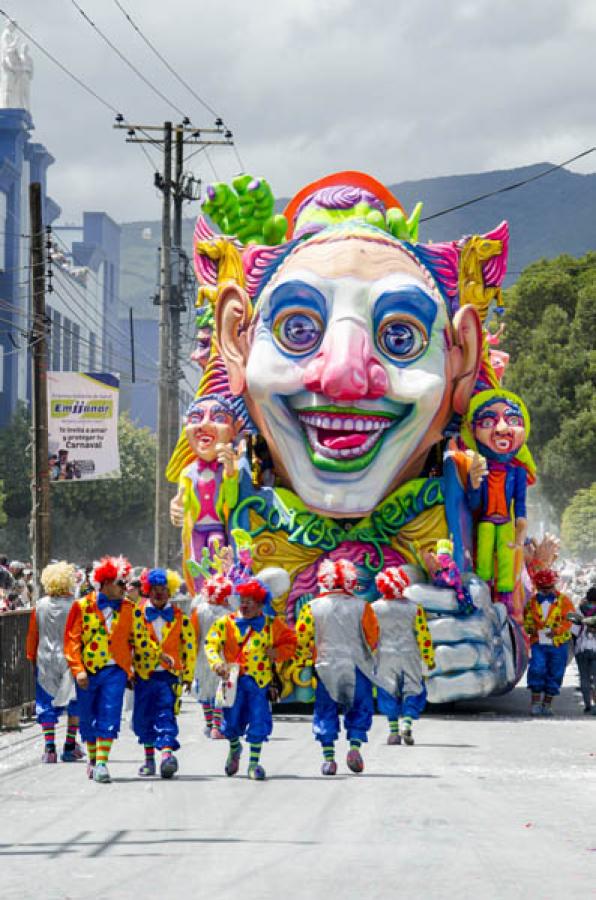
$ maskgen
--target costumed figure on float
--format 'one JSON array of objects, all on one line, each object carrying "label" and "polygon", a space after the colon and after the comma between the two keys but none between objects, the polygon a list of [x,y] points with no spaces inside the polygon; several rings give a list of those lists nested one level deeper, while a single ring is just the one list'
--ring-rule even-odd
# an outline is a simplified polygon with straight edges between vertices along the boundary
[{"label": "costumed figure on float", "polygon": [[[420,243],[417,238],[420,204],[409,217],[394,196],[375,179],[358,172],[340,172],[307,186],[277,215],[268,182],[247,176],[209,187],[203,211],[223,234],[216,234],[206,217],[199,217],[195,232],[194,263],[201,289],[210,292],[215,324],[211,351],[196,398],[220,396],[238,413],[225,443],[231,447],[241,434],[248,436],[248,452],[223,468],[217,519],[228,542],[236,528],[248,532],[253,542],[254,571],[275,563],[290,574],[290,589],[274,606],[291,624],[317,592],[317,569],[323,560],[348,560],[358,568],[358,596],[367,601],[376,599],[375,576],[388,567],[408,564],[416,573],[408,596],[426,611],[437,664],[426,682],[429,700],[439,702],[504,692],[517,683],[526,665],[523,631],[503,601],[511,591],[499,578],[508,567],[519,577],[513,544],[521,539],[522,507],[511,512],[520,526],[513,540],[497,540],[497,568],[491,585],[474,571],[478,540],[476,518],[484,512],[482,483],[490,478],[490,466],[461,439],[462,421],[482,404],[474,398],[492,390],[507,401],[491,363],[486,324],[502,307],[501,289],[508,252],[508,228],[504,222],[488,234],[444,243]],[[424,557],[446,538],[452,542],[452,559],[462,581],[456,585],[435,584]],[[178,493],[172,518],[179,524],[186,516],[185,561],[192,561],[190,538],[196,520],[196,487]],[[200,455],[186,426],[170,462],[167,476],[178,483],[186,466]],[[283,696],[313,699],[309,671],[287,663]],[[275,471],[266,482],[254,472],[252,450],[256,436],[265,443]],[[481,560],[491,555],[490,541],[482,539]],[[518,459],[507,454],[506,466],[518,467]]]}]

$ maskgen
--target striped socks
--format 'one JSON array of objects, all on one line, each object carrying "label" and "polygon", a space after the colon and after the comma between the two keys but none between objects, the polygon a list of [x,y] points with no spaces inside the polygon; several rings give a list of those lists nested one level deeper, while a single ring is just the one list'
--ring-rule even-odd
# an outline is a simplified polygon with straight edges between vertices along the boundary
[{"label": "striped socks", "polygon": [[51,752],[55,751],[55,723],[41,723],[42,732],[44,740],[45,752]]},{"label": "striped socks", "polygon": [[398,719],[388,719],[389,729],[390,734],[399,734],[399,723]]},{"label": "striped socks", "polygon": [[69,722],[68,721],[67,726],[64,748],[67,750],[73,750],[75,749],[78,726]]},{"label": "striped socks", "polygon": [[155,749],[154,745],[146,744],[144,747],[145,756],[145,760],[147,764],[154,762],[155,756]]},{"label": "striped socks", "polygon": [[409,716],[404,716],[401,720],[402,728],[407,731],[411,731],[412,727],[412,723],[413,721],[411,717]]},{"label": "striped socks", "polygon": [[213,726],[214,710],[211,704],[207,701],[204,701],[200,704],[202,705],[205,721],[207,728],[211,729]]},{"label": "striped socks", "polygon": [[213,707],[212,712],[212,727],[221,730],[222,723],[223,719],[223,713],[222,709],[217,708]]},{"label": "striped socks", "polygon": [[262,746],[262,742],[257,743],[250,743],[249,769],[256,767],[259,763]]},{"label": "striped socks", "polygon": [[323,745],[322,749],[323,751],[323,756],[325,761],[334,761],[335,757],[335,748],[333,744],[329,745]]},{"label": "striped socks", "polygon": [[350,749],[353,750],[359,750],[361,746],[362,742],[361,740],[357,739],[351,739],[350,742]]},{"label": "striped socks", "polygon": [[113,740],[110,738],[97,738],[96,763],[98,764],[107,764]]},{"label": "striped socks", "polygon": [[95,741],[91,742],[87,742],[87,749],[89,764],[94,765],[96,764],[97,752],[97,746]]},{"label": "striped socks", "polygon": [[161,750],[162,756],[162,760],[167,758],[173,755],[173,748],[168,746],[164,746]]}]

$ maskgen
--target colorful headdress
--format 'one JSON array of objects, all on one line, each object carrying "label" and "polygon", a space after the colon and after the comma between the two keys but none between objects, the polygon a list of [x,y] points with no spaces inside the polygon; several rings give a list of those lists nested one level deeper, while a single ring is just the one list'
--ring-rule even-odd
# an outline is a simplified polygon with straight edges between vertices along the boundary
[{"label": "colorful headdress", "polygon": [[375,581],[377,588],[383,596],[388,599],[394,599],[401,598],[406,587],[410,586],[410,579],[406,571],[401,567],[389,567],[375,577]]},{"label": "colorful headdress", "polygon": [[233,590],[233,584],[231,579],[225,575],[221,574],[217,574],[205,580],[202,587],[202,593],[209,604],[216,605],[223,605],[227,599],[231,594]]},{"label": "colorful headdress", "polygon": [[261,604],[271,604],[271,592],[256,578],[250,578],[235,585],[235,593],[241,598],[250,598]]},{"label": "colorful headdress", "polygon": [[100,588],[105,582],[123,580],[127,579],[131,569],[131,564],[123,555],[117,557],[111,556],[103,557],[99,562],[95,562],[91,578],[92,583],[96,588]]},{"label": "colorful headdress", "polygon": [[335,561],[328,559],[322,562],[318,568],[317,577],[318,584],[320,589],[327,592],[334,591],[342,591],[346,593],[353,593],[358,583],[358,575],[357,570],[354,564],[348,560],[344,559],[340,559]]},{"label": "colorful headdress", "polygon": [[537,571],[532,574],[532,580],[538,591],[547,590],[553,588],[556,584],[559,576],[555,569],[545,568]]}]

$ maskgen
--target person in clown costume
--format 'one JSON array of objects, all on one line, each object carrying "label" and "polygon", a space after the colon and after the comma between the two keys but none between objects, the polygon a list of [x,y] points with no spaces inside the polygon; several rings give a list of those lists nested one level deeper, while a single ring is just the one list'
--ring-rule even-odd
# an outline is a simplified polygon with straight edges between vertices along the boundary
[{"label": "person in clown costume", "polygon": [[571,638],[572,623],[567,616],[575,611],[572,601],[564,594],[557,589],[557,572],[547,567],[533,573],[534,592],[526,606],[524,614],[524,627],[530,641],[530,659],[527,674],[527,685],[531,692],[531,715],[553,716],[552,705],[553,698],[559,694],[568,659],[568,643]]},{"label": "person in clown costume", "polygon": [[156,775],[155,749],[161,750],[160,774],[162,778],[171,778],[178,771],[178,762],[173,752],[179,748],[176,706],[180,684],[190,690],[196,658],[196,637],[190,620],[179,607],[173,605],[170,598],[176,594],[181,583],[177,573],[154,567],[148,574],[149,599],[135,610],[133,615],[135,690],[133,718],[133,729],[145,751],[145,760],[139,771],[141,778]]},{"label": "person in clown costume", "polygon": [[265,770],[260,763],[261,748],[272,732],[273,725],[269,697],[269,688],[273,680],[274,663],[280,663],[293,658],[296,647],[295,631],[275,616],[271,603],[271,592],[259,579],[249,575],[248,579],[236,584],[235,593],[239,600],[239,610],[217,619],[208,632],[205,643],[206,656],[213,671],[221,678],[228,677],[232,663],[239,665],[236,697],[232,706],[224,708],[223,735],[229,742],[229,751],[225,766],[225,775],[232,776],[238,772],[242,747],[239,739],[245,735],[250,747],[248,778],[262,782],[266,776]]},{"label": "person in clown costume", "polygon": [[487,471],[478,488],[470,487],[468,494],[471,508],[477,514],[476,573],[483,580],[493,584],[493,599],[503,602],[513,612],[513,593],[516,582],[516,551],[522,552],[527,528],[526,496],[527,486],[535,481],[535,465],[526,443],[530,430],[530,420],[527,408],[519,396],[503,389],[499,388],[482,391],[472,397],[462,423],[462,439],[466,445],[487,459]]},{"label": "person in clown costume", "polygon": [[222,732],[223,711],[215,705],[215,696],[219,679],[210,666],[205,650],[205,639],[213,623],[230,612],[229,598],[233,591],[233,581],[224,574],[216,574],[204,581],[200,595],[192,602],[191,619],[195,631],[198,647],[195,675],[198,686],[198,700],[202,707],[205,721],[205,735],[216,740],[224,738]]},{"label": "person in clown costume", "polygon": [[314,664],[317,680],[313,716],[313,732],[323,751],[322,775],[336,775],[335,745],[340,731],[339,712],[343,711],[349,749],[346,763],[353,773],[363,772],[364,764],[360,749],[372,724],[374,708],[371,679],[373,672],[379,631],[377,619],[372,606],[355,594],[358,580],[357,570],[353,563],[346,559],[328,560],[320,564],[317,575],[319,595],[301,608],[297,621],[298,658],[302,666]]},{"label": "person in clown costume", "polygon": [[124,597],[131,565],[125,557],[105,557],[93,567],[92,582],[96,590],[73,602],[66,622],[64,640],[64,654],[75,680],[80,721],[81,738],[87,742],[88,758],[87,775],[99,783],[109,783],[111,779],[107,764],[112,744],[119,734],[125,687],[132,674],[133,604]]},{"label": "person in clown costume", "polygon": [[375,582],[381,597],[372,604],[380,628],[377,663],[374,679],[378,687],[377,700],[379,711],[387,717],[389,726],[388,745],[400,744],[402,739],[406,745],[414,745],[412,722],[419,718],[427,700],[422,667],[422,659],[430,671],[435,667],[434,650],[424,610],[408,599],[403,593],[411,582],[404,567],[389,567],[376,576]]}]

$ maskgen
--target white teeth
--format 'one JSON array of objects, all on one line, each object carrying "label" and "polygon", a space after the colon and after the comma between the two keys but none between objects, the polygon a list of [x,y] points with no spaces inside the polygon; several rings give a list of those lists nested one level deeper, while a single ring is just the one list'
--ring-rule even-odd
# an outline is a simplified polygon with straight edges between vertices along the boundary
[{"label": "white teeth", "polygon": [[344,430],[346,426],[345,425],[345,420],[338,418],[333,419],[330,427],[334,430]]},{"label": "white teeth", "polygon": [[348,420],[345,420],[343,426],[345,430],[352,431],[354,430],[354,421],[350,419],[346,419]]},{"label": "white teeth", "polygon": [[355,431],[360,432],[364,430],[364,421],[361,419],[357,419],[355,423]]},{"label": "white teeth", "polygon": [[320,427],[327,428],[328,430],[331,426],[331,422],[330,418],[326,417],[322,419],[322,423]]}]

